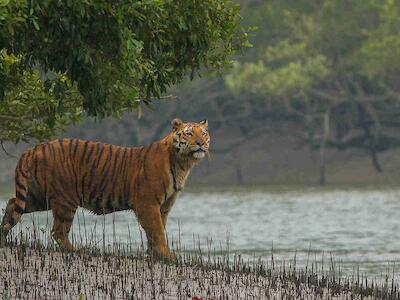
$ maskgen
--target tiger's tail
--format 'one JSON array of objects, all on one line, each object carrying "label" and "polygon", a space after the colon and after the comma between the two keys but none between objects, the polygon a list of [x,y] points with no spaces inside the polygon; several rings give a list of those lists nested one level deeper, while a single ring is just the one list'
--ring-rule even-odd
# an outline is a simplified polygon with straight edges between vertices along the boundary
[{"label": "tiger's tail", "polygon": [[8,233],[20,220],[22,215],[25,211],[27,197],[28,191],[28,186],[30,175],[30,171],[26,167],[27,161],[22,160],[23,156],[18,164],[16,169],[15,182],[16,193],[14,198],[12,198],[8,201],[2,221],[0,229],[0,246],[3,246],[5,242],[5,239]]}]

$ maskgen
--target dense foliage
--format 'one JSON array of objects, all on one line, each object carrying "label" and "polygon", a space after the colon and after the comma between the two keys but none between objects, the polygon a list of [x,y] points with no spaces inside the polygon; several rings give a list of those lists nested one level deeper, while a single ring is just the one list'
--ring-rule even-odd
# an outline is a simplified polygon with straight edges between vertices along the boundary
[{"label": "dense foliage", "polygon": [[0,0],[0,140],[41,139],[45,138],[67,123],[75,122],[81,113],[101,117],[116,114],[139,107],[142,101],[147,104],[154,98],[160,98],[170,86],[179,83],[188,72],[192,78],[202,71],[219,70],[230,63],[230,55],[247,43],[246,36],[239,24],[238,6],[227,0],[207,0],[203,1],[191,0],[166,1],[156,0],[141,1],[131,0],[113,1],[99,0],[77,1],[56,1]]}]

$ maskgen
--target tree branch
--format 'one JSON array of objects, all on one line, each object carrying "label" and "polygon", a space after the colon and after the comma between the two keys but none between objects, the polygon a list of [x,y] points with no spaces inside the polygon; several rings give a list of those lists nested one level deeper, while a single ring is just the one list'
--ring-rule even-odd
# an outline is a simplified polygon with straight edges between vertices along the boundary
[{"label": "tree branch", "polygon": [[9,121],[18,121],[29,120],[25,117],[16,117],[4,115],[0,115],[0,120]]},{"label": "tree branch", "polygon": [[17,158],[17,157],[11,154],[5,149],[4,145],[4,141],[2,140],[0,140],[0,145],[5,154],[13,158]]}]

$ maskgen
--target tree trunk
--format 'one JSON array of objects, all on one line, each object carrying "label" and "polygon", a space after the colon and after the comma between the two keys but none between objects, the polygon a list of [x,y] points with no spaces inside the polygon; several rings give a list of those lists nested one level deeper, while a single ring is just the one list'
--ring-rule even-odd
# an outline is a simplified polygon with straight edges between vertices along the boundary
[{"label": "tree trunk", "polygon": [[319,183],[321,185],[325,185],[326,181],[326,174],[325,157],[326,143],[329,136],[329,113],[324,113],[323,118],[323,134],[321,139],[320,148],[320,165],[319,172],[320,170]]},{"label": "tree trunk", "polygon": [[371,154],[373,165],[376,171],[379,173],[383,172],[383,170],[380,164],[378,159],[376,150],[373,149],[371,152]]},{"label": "tree trunk", "polygon": [[237,148],[232,152],[233,159],[236,175],[236,180],[237,184],[241,185],[244,184],[242,169],[241,164],[239,152],[239,147],[235,147]]}]

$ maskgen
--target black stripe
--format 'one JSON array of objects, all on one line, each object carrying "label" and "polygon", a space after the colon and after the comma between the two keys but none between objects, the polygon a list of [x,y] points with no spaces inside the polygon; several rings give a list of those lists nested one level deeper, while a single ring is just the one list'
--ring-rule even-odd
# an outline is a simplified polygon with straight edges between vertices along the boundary
[{"label": "black stripe", "polygon": [[16,191],[16,197],[21,200],[24,201],[26,201],[26,199],[24,195],[23,195],[18,191]]},{"label": "black stripe", "polygon": [[[68,148],[69,154],[69,156],[72,160],[73,154],[73,145],[74,139],[70,139],[69,141]],[[62,140],[63,143],[65,140]]]},{"label": "black stripe", "polygon": [[120,188],[118,191],[118,195],[116,195],[117,202],[116,200],[117,205],[113,208],[119,208],[120,204],[121,192],[125,195],[126,184],[126,180],[125,173],[127,165],[126,161],[127,157],[128,148],[124,147],[123,150],[123,154],[121,160],[120,158],[120,163],[117,171],[116,171],[119,176],[116,176],[114,180],[111,192],[112,195],[114,195],[114,187],[117,185],[115,184],[119,177],[119,179],[123,181],[122,192]]},{"label": "black stripe", "polygon": [[138,148],[136,152],[137,152],[136,155],[137,158],[139,159],[141,157],[143,150],[144,152],[145,147],[144,146],[139,148]]},{"label": "black stripe", "polygon": [[[96,163],[92,162],[91,170],[88,175],[87,171],[83,174],[82,181],[85,181],[85,179],[88,179],[87,184],[87,188],[86,192],[90,193],[89,194],[89,202],[91,199],[91,183],[94,177],[92,174],[92,170]],[[95,148],[97,153],[99,149],[99,143],[98,143],[95,145],[92,144],[89,151],[87,160],[86,164],[87,164],[89,168],[89,164],[91,161],[91,157],[94,152]],[[81,185],[84,187],[84,184]]]},{"label": "black stripe", "polygon": [[119,153],[121,149],[122,148],[118,148],[116,151],[114,161],[113,159],[114,163],[111,173],[111,177],[112,175],[110,182],[112,182],[114,186],[114,182],[117,172],[116,172],[117,170],[117,164],[118,164],[118,168],[119,168],[119,164],[118,163],[120,163],[119,157]]},{"label": "black stripe", "polygon": [[[103,145],[97,144],[96,146],[96,150],[95,157],[97,157],[97,159],[93,162],[88,175],[89,177],[88,187],[90,192],[89,193],[90,196],[91,194],[92,194],[92,183],[95,178],[95,171],[98,166],[98,165],[103,154],[105,148]],[[95,186],[93,187],[94,189],[95,187]],[[89,196],[89,198],[91,197]]]},{"label": "black stripe", "polygon": [[127,183],[125,189],[125,201],[127,202],[127,206],[129,206],[129,199],[131,188],[131,178],[127,178],[129,177],[133,174],[132,173],[133,168],[131,167],[135,165],[132,160],[136,154],[136,153],[138,150],[138,148],[134,147],[136,148],[129,148],[129,155],[127,165],[129,168],[127,172],[126,173],[125,182]]},{"label": "black stripe", "polygon": [[43,143],[42,146],[42,153],[43,151],[42,157],[42,161],[46,168],[47,169],[48,164],[47,160],[46,151],[46,144]]},{"label": "black stripe", "polygon": [[164,192],[164,196],[165,200],[164,198],[165,201],[167,198],[167,191],[166,186],[164,181],[162,181]]},{"label": "black stripe", "polygon": [[90,205],[92,206],[93,199],[96,199],[96,188],[92,188],[94,189],[90,190],[88,198]]},{"label": "black stripe", "polygon": [[120,210],[124,209],[125,205],[124,204],[124,198],[120,195],[119,194],[116,200],[116,204],[114,208],[116,210]]},{"label": "black stripe", "polygon": [[61,151],[62,157],[64,160],[65,156],[65,151],[63,141],[64,140],[60,139],[58,140]]},{"label": "black stripe", "polygon": [[[106,166],[109,166],[109,162],[111,161],[112,155],[112,145],[109,145],[109,157],[108,161],[106,158],[104,161],[104,163],[101,170],[98,170],[98,174],[101,175],[104,170],[105,170]],[[107,149],[106,145],[104,145],[103,150]],[[103,152],[102,152],[100,157],[99,157],[100,159],[103,154]],[[100,162],[101,161],[97,162],[100,163]]]},{"label": "black stripe", "polygon": [[18,163],[17,168],[17,173],[19,173],[23,176],[25,177],[26,176],[23,172],[22,165],[22,160],[24,159],[24,155],[22,158],[21,156],[21,161]]},{"label": "black stripe", "polygon": [[123,172],[125,168],[126,152],[127,154],[126,148],[121,148],[123,149],[123,153],[121,159],[119,159],[119,163],[115,171],[114,171],[116,175],[117,176],[113,176],[113,180],[112,182],[114,186],[113,185],[113,189],[118,178],[119,177],[123,177]]},{"label": "black stripe", "polygon": [[129,158],[128,159],[129,163],[131,163],[133,154],[134,153],[134,149],[133,148],[129,148]]},{"label": "black stripe", "polygon": [[[88,187],[89,195],[89,201],[92,202],[92,200],[98,190],[98,187],[96,183],[93,184],[93,182],[96,178],[96,168],[97,168],[101,158],[106,148],[104,145],[97,144],[97,148],[95,156],[97,156],[97,157],[96,161],[92,163],[91,169],[88,175],[89,177]],[[100,173],[99,173],[97,174],[102,174]]]},{"label": "black stripe", "polygon": [[97,191],[103,193],[103,190],[106,182],[109,177],[109,171],[111,167],[111,165],[113,154],[112,149],[112,145],[110,145],[109,148],[110,153],[109,155],[109,159],[105,162],[104,166],[106,166],[106,169],[101,171],[99,174],[103,175],[102,176],[97,187]]},{"label": "black stripe", "polygon": [[[122,192],[123,202],[121,202],[121,205],[126,203],[125,202],[127,201],[128,191],[127,187],[129,182],[127,174],[128,173],[127,170],[129,166],[128,162],[130,154],[130,149],[131,150],[130,148],[125,148],[125,152],[123,157],[123,168],[122,172],[123,188]],[[125,154],[128,153],[129,153],[127,156]]]},{"label": "black stripe", "polygon": [[76,173],[74,170],[74,177],[73,177],[75,181],[75,192],[77,197],[77,201],[78,199],[81,207],[82,205],[82,197],[79,192],[79,184]]},{"label": "black stripe", "polygon": [[84,143],[84,149],[82,155],[81,154],[80,166],[84,165],[83,164],[84,159],[87,151],[88,145],[88,143],[90,142],[86,141]]},{"label": "black stripe", "polygon": [[[53,196],[56,195],[59,197],[64,194],[64,188],[61,184],[57,184],[57,182],[50,182],[50,189],[52,192],[49,197],[49,198],[51,197],[52,199],[56,197]],[[63,206],[66,210],[67,209],[69,208],[65,205],[59,202],[58,203],[59,206]],[[44,198],[49,200],[47,201],[53,201],[49,199],[48,199],[46,194]]]},{"label": "black stripe", "polygon": [[91,160],[92,155],[93,155],[95,149],[99,150],[98,149],[98,145],[99,145],[98,143],[94,145],[93,146],[93,142],[90,146],[90,148],[87,159],[86,160],[88,164]]},{"label": "black stripe", "polygon": [[95,207],[95,205],[98,199],[98,197],[96,197],[93,195],[89,195],[88,199],[88,203],[90,207],[91,208]]},{"label": "black stripe", "polygon": [[[51,174],[50,176],[53,178],[56,178],[56,172],[57,172],[61,171],[59,169],[54,167],[54,165],[53,165],[56,160],[56,156],[54,146],[51,142],[50,144],[48,144],[50,151],[49,151],[51,154],[51,159],[52,163]],[[61,166],[63,166],[65,161],[63,160],[60,161]]]},{"label": "black stripe", "polygon": [[170,166],[170,171],[173,178],[173,187],[176,192],[177,190],[176,179],[174,171],[172,166]]},{"label": "black stripe", "polygon": [[151,149],[154,144],[150,144],[147,148],[145,154],[144,152],[143,160],[143,164],[144,178],[147,179],[146,161],[148,153],[149,153]]},{"label": "black stripe", "polygon": [[112,198],[107,196],[103,198],[103,205],[102,210],[103,208],[103,214],[108,212],[111,211],[112,211],[112,205],[111,200]]},{"label": "black stripe", "polygon": [[177,185],[175,171],[173,167],[173,163],[174,157],[173,159],[173,154],[170,154],[169,159],[170,168],[170,172],[173,178],[173,185],[174,191],[175,191],[179,190],[177,189]]},{"label": "black stripe", "polygon": [[44,184],[43,182],[44,197],[47,198],[47,169],[48,165],[46,155],[46,145],[44,144],[42,144],[42,149],[43,153],[42,157],[44,165],[45,163],[45,168],[43,173],[44,175]]},{"label": "black stripe", "polygon": [[24,209],[19,206],[20,205],[15,205],[14,210],[16,212],[22,215],[24,213]]},{"label": "black stripe", "polygon": [[16,187],[20,189],[25,190],[25,186],[19,181],[18,177],[15,178],[15,183]]},{"label": "black stripe", "polygon": [[135,197],[135,195],[138,196],[140,191],[140,185],[138,176],[136,176],[135,181],[135,187],[133,191],[134,195]]},{"label": "black stripe", "polygon": [[95,204],[91,204],[92,208],[93,208],[94,205],[95,211],[97,211],[98,213],[102,212],[102,206],[101,208],[103,199],[102,197],[96,197],[94,203]]},{"label": "black stripe", "polygon": [[27,177],[28,175],[25,171],[24,173],[23,166],[24,162],[26,162],[27,161],[26,156],[27,155],[23,155],[20,160],[17,166],[17,172],[21,174],[22,176]]},{"label": "black stripe", "polygon": [[[29,192],[29,198],[33,199],[32,200],[32,203],[36,204],[39,203],[37,198],[36,198],[35,194],[34,194],[31,192]],[[46,204],[45,202],[44,204]]]},{"label": "black stripe", "polygon": [[[61,163],[64,174],[66,174],[66,177],[70,183],[70,187],[71,189],[75,188],[76,199],[80,201],[80,205],[81,203],[81,198],[79,194],[78,181],[76,168],[74,166],[75,164],[70,154],[69,157],[65,157]],[[62,148],[62,151],[64,151],[64,148]]]},{"label": "black stripe", "polygon": [[[167,191],[166,186],[164,181],[162,181],[164,192],[164,203],[163,201],[162,205],[166,204],[167,200]],[[163,213],[162,210],[161,213]]]},{"label": "black stripe", "polygon": [[[81,194],[80,198],[81,206],[83,205],[81,204],[85,202],[85,193],[84,184],[85,178],[83,178],[85,177],[81,178]],[[89,199],[88,199],[89,201],[91,200]],[[78,187],[78,182],[77,185]]]},{"label": "black stripe", "polygon": [[73,166],[74,162],[72,158],[72,146],[74,139],[70,139],[69,142],[68,146],[69,156],[67,159],[65,156],[65,150],[64,143],[66,140],[59,139],[60,146],[62,154],[64,160],[64,164],[62,162],[63,170],[67,175],[69,180],[74,180],[75,182],[75,192],[78,200],[79,199],[80,199],[78,188],[78,182],[76,172],[74,167]]},{"label": "black stripe", "polygon": [[[62,145],[63,144],[59,144],[61,150],[60,150],[56,153],[58,154],[58,158],[61,158],[60,162],[61,168],[62,169],[61,172],[62,175],[66,175],[66,178],[68,178],[68,180],[71,180],[71,175],[70,171],[68,167],[68,159],[65,159],[64,153],[64,149]],[[57,168],[52,167],[53,171]],[[61,156],[60,154],[61,151]],[[60,141],[59,139],[58,141]]]},{"label": "black stripe", "polygon": [[50,142],[49,146],[53,161],[54,161],[56,160],[55,153],[54,145],[51,143]]},{"label": "black stripe", "polygon": [[75,142],[74,145],[73,155],[72,155],[71,159],[74,161],[76,161],[76,156],[78,151],[79,145],[79,140],[77,139],[72,140]]},{"label": "black stripe", "polygon": [[35,168],[34,173],[35,174],[34,178],[37,182],[38,164],[38,157],[37,152],[38,146],[35,146],[34,151],[34,164]]},{"label": "black stripe", "polygon": [[120,147],[119,147],[116,152],[115,158],[114,160],[115,162],[113,168],[111,172],[111,180],[109,181],[111,184],[111,189],[110,193],[108,197],[114,198],[114,189],[116,185],[116,181],[118,177],[119,174],[120,176],[120,166],[122,161],[123,160],[118,158],[120,158],[119,153],[121,149]]}]

